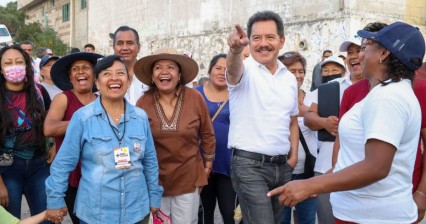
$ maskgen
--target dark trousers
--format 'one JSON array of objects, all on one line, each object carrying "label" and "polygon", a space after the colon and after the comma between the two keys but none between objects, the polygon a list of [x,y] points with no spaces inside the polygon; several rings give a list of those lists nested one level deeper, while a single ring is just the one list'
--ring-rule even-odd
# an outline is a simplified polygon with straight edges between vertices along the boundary
[{"label": "dark trousers", "polygon": [[217,201],[219,208],[224,224],[236,224],[233,218],[234,214],[236,194],[233,189],[231,180],[228,176],[221,174],[213,174],[213,172],[209,178],[208,185],[203,188],[200,196],[202,205],[203,212],[200,212],[199,215],[198,224],[214,224],[214,213]]},{"label": "dark trousers", "polygon": [[68,214],[69,214],[73,224],[78,224],[80,223],[80,219],[75,215],[74,210],[74,206],[78,188],[68,185],[68,188],[65,194],[65,202],[67,206],[68,210]]}]

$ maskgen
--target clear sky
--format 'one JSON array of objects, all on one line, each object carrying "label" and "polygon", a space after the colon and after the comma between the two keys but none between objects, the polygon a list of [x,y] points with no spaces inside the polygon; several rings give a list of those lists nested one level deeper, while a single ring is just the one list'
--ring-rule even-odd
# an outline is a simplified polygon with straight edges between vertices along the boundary
[{"label": "clear sky", "polygon": [[13,2],[13,0],[0,0],[0,6],[6,6],[8,2]]}]

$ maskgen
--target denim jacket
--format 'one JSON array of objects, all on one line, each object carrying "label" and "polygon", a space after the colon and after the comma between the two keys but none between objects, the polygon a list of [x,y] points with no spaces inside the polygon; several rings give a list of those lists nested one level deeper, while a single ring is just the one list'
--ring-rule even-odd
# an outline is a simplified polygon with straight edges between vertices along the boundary
[{"label": "denim jacket", "polygon": [[[47,209],[57,209],[65,207],[64,197],[68,184],[69,173],[76,167],[78,161],[81,160],[82,176],[79,186],[74,210],[79,218],[88,223],[135,223],[142,220],[149,212],[150,207],[160,208],[163,189],[158,183],[158,163],[148,120],[146,113],[142,110],[131,105],[126,100],[126,110],[117,127],[103,109],[99,99],[75,112],[67,128],[64,141],[51,167],[51,175],[46,181]],[[120,137],[123,133],[122,146],[130,149],[131,168],[116,170],[113,149],[119,147],[119,141],[113,132],[113,128]],[[111,126],[107,120],[110,119]]]}]

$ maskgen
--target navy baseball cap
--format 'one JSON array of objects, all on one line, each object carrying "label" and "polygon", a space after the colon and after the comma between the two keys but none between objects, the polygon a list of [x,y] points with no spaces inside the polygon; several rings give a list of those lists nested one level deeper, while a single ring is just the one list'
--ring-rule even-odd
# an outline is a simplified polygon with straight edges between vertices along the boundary
[{"label": "navy baseball cap", "polygon": [[408,24],[403,22],[396,22],[389,25],[377,32],[371,32],[364,30],[360,30],[356,33],[363,38],[374,40],[392,53],[402,63],[409,68],[414,71],[420,68],[422,63],[425,52],[425,41],[419,29]]},{"label": "navy baseball cap", "polygon": [[54,60],[58,60],[59,58],[60,57],[56,56],[47,55],[43,57],[40,62],[39,67],[41,69],[49,62],[47,61]]}]

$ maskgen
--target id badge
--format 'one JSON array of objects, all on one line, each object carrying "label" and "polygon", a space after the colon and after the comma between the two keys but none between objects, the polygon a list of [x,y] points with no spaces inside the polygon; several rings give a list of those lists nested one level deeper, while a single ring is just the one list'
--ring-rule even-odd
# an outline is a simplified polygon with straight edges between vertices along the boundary
[{"label": "id badge", "polygon": [[114,148],[114,153],[115,165],[116,169],[126,169],[130,168],[131,165],[130,154],[128,147],[122,147],[118,148]]}]

